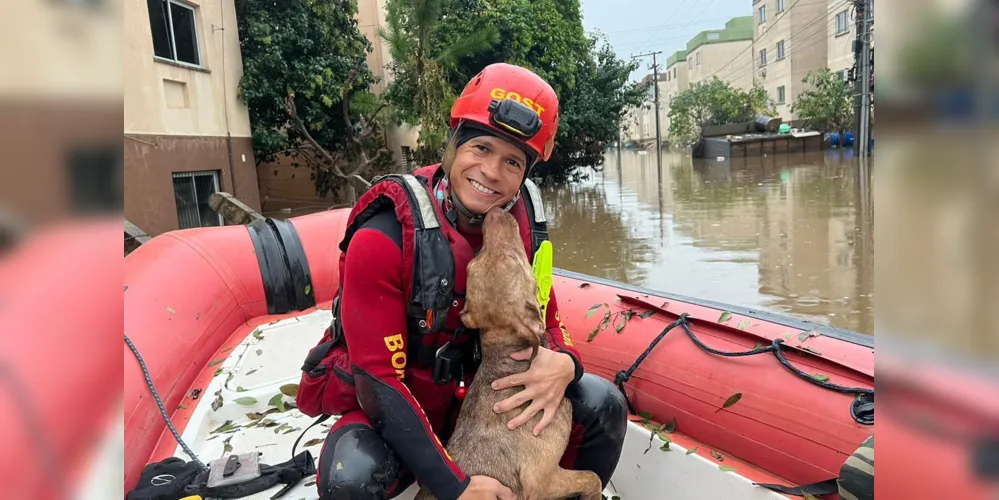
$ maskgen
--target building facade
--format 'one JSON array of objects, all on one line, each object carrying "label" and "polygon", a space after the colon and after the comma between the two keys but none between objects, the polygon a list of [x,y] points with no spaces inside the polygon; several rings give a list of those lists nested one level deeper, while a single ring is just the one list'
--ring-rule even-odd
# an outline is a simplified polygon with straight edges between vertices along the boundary
[{"label": "building facade", "polygon": [[827,27],[828,15],[833,3],[850,6],[848,0],[840,0],[836,2],[816,1],[804,1],[797,4],[791,0],[753,0],[753,17],[754,27],[752,79],[754,84],[763,87],[775,103],[778,114],[786,122],[796,119],[791,110],[794,101],[798,94],[807,87],[802,81],[808,73],[827,66],[829,39]]},{"label": "building facade", "polygon": [[752,69],[752,57],[750,50],[753,43],[753,17],[746,16],[734,18],[728,21],[723,29],[702,31],[687,43],[686,58],[689,84],[708,81],[714,77],[729,82],[734,88],[749,89],[753,86]]},{"label": "building facade", "polygon": [[828,44],[827,61],[827,67],[834,72],[838,73],[843,81],[847,79],[849,69],[853,67],[854,63],[853,43],[856,35],[856,27],[852,3],[846,3],[836,0],[828,0],[827,19]]},{"label": "building facade", "polygon": [[666,61],[665,76],[663,81],[661,99],[665,118],[663,135],[667,137],[670,125],[669,112],[673,99],[681,92],[689,87],[688,72],[688,67],[686,63],[686,50],[680,50],[669,56]]},{"label": "building facade", "polygon": [[248,110],[237,97],[237,86],[243,73],[234,0],[130,0],[124,3],[124,89],[124,205],[125,217],[152,236],[175,229],[222,225],[222,219],[208,204],[209,195],[219,191],[229,192],[255,209],[260,209],[260,202]]}]

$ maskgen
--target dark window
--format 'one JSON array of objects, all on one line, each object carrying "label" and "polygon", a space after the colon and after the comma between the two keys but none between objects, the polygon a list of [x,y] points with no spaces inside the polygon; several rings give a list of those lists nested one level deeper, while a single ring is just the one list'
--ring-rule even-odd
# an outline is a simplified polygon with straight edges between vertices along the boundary
[{"label": "dark window", "polygon": [[196,18],[194,9],[177,1],[169,0],[147,0],[155,55],[162,58],[195,65],[201,65],[196,25]]},{"label": "dark window", "polygon": [[767,64],[767,52],[765,48],[760,50],[760,64],[759,62],[760,67],[765,67]]},{"label": "dark window", "polygon": [[783,59],[785,56],[785,42],[782,40],[777,43],[777,59]]},{"label": "dark window", "polygon": [[123,205],[123,152],[121,148],[93,146],[73,150],[68,154],[67,163],[69,174],[71,202],[72,210],[78,214],[111,213],[121,212]]},{"label": "dark window", "polygon": [[218,172],[181,172],[173,174],[173,180],[179,225],[181,229],[196,227],[218,226],[222,225],[221,216],[210,207],[209,200],[210,195],[218,191]]}]

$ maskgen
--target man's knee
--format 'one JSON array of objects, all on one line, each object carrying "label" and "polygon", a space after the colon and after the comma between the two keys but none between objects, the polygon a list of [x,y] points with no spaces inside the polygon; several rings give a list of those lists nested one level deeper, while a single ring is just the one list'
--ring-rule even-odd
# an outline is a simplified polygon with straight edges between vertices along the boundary
[{"label": "man's knee", "polygon": [[572,403],[574,420],[585,427],[590,428],[596,423],[600,423],[604,432],[609,432],[622,439],[627,427],[628,412],[626,402],[623,396],[613,383],[596,375],[585,373],[580,380],[567,389],[566,395]]},{"label": "man's knee", "polygon": [[350,423],[329,432],[320,455],[317,479],[317,487],[321,500],[369,498],[374,499],[387,499],[400,476],[399,463],[394,454],[373,428],[360,423]]}]

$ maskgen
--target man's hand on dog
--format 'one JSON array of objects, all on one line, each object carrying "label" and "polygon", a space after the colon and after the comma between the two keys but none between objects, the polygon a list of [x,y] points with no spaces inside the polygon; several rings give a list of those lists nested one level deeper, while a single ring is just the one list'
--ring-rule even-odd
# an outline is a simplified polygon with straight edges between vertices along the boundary
[{"label": "man's hand on dog", "polygon": [[[508,422],[508,428],[513,430],[527,422],[539,411],[543,411],[542,418],[532,431],[536,437],[553,419],[556,411],[563,399],[566,388],[574,377],[575,369],[571,356],[541,347],[527,371],[496,380],[491,385],[495,391],[517,386],[525,386],[523,390],[496,404],[493,409],[497,413],[507,412],[529,401],[532,403],[519,415]],[[510,357],[517,360],[529,360],[533,350],[529,348],[512,354]]]},{"label": "man's hand on dog", "polygon": [[470,477],[470,482],[464,491],[458,498],[458,500],[516,500],[516,494],[510,489],[491,477],[480,475],[476,475]]}]

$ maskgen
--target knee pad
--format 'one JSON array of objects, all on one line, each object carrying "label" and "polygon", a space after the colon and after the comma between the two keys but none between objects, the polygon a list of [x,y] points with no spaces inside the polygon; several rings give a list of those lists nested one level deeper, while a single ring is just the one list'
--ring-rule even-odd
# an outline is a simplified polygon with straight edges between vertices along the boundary
[{"label": "knee pad", "polygon": [[362,424],[349,424],[328,434],[319,461],[317,487],[320,500],[353,499],[387,499],[389,490],[399,478],[400,470],[399,462],[391,450],[374,429]]},{"label": "knee pad", "polygon": [[608,380],[585,372],[578,382],[570,386],[565,395],[573,402],[574,420],[588,428],[593,424],[600,424],[603,431],[623,438],[627,427],[628,413],[626,401],[616,386]]}]

